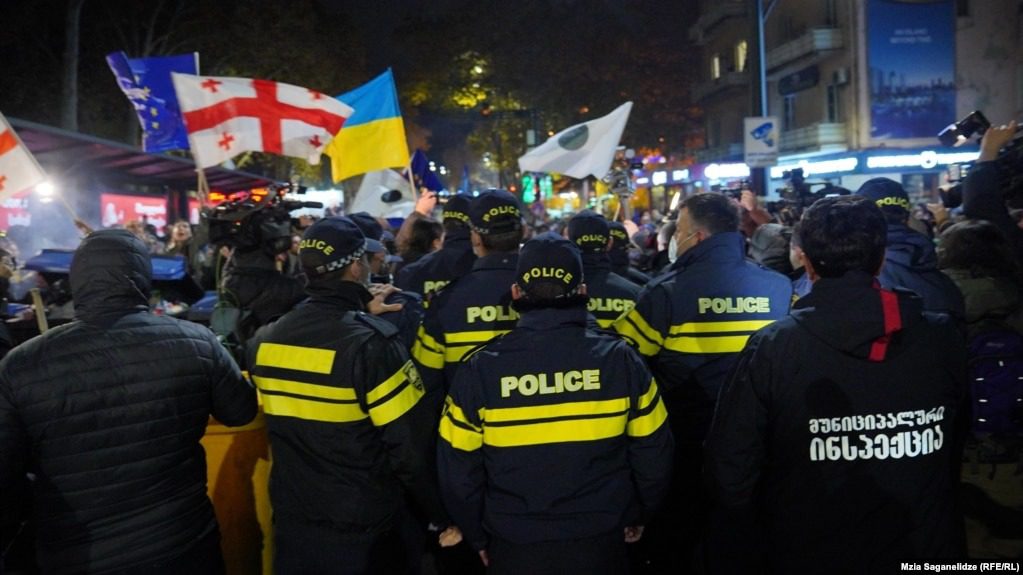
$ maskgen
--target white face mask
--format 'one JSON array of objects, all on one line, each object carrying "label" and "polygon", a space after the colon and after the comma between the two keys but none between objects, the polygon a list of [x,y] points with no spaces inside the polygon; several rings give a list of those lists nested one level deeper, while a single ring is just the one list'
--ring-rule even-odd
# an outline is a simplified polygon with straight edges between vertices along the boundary
[{"label": "white face mask", "polygon": [[677,251],[677,241],[675,236],[673,235],[670,240],[668,248],[668,258],[671,263],[675,262],[678,256]]}]

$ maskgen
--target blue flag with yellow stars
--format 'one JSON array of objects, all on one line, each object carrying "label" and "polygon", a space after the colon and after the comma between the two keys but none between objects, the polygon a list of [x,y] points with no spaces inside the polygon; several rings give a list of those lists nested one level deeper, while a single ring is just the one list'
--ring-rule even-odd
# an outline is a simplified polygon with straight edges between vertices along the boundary
[{"label": "blue flag with yellow stars", "polygon": [[107,55],[106,59],[122,90],[134,106],[143,130],[143,149],[149,153],[173,150],[188,150],[189,146],[186,129],[184,125],[171,79],[171,72],[198,74],[195,54],[130,59],[122,52],[115,52]]}]

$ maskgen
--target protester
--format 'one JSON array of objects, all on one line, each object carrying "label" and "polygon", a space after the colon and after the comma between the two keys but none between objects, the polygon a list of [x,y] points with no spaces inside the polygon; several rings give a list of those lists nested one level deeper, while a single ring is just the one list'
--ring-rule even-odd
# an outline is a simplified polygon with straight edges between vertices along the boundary
[{"label": "protester", "polygon": [[[406,564],[398,532],[402,525],[406,495],[415,500],[434,525],[447,526],[447,518],[439,498],[430,453],[435,416],[423,400],[423,383],[392,325],[369,314],[387,310],[385,290],[374,296],[368,291],[370,267],[364,234],[349,218],[329,218],[318,221],[304,232],[300,258],[308,280],[306,290],[311,298],[256,334],[248,349],[248,365],[262,396],[274,458],[269,493],[274,510],[275,568],[276,573],[396,573]],[[442,534],[442,538],[460,538],[454,528]]]},{"label": "protester", "polygon": [[640,539],[646,519],[664,496],[670,470],[672,441],[658,388],[640,357],[619,339],[586,330],[586,289],[581,255],[572,243],[553,234],[544,234],[526,243],[517,264],[511,298],[522,315],[516,329],[473,354],[456,374],[441,422],[438,465],[446,504],[492,574],[615,574],[628,572],[625,543]]},{"label": "protester", "polygon": [[224,573],[217,522],[206,489],[206,459],[199,441],[211,415],[227,426],[243,425],[253,419],[257,409],[255,392],[210,331],[196,324],[149,313],[148,304],[152,280],[149,250],[141,240],[124,230],[102,230],[89,235],[76,250],[69,274],[75,305],[75,322],[54,329],[14,349],[0,364],[0,511],[19,503],[17,485],[30,471],[39,564],[44,573],[90,573],[205,574]]},{"label": "protester", "polygon": [[923,314],[922,302],[909,294],[879,288],[875,279],[885,257],[886,218],[871,200],[848,196],[821,199],[805,212],[798,231],[807,271],[814,283],[810,294],[796,302],[792,315],[763,328],[750,338],[724,388],[707,441],[707,473],[720,507],[709,550],[710,572],[746,572],[763,566],[770,573],[809,573],[834,569],[854,573],[895,572],[908,557],[942,562],[963,556],[961,519],[956,513],[954,476],[962,447],[959,428],[966,381],[965,347],[957,328],[946,317]]},{"label": "protester", "polygon": [[419,218],[412,224],[409,236],[403,249],[399,251],[403,267],[416,262],[425,256],[440,249],[442,245],[444,233],[444,228],[441,223],[429,218]]},{"label": "protester", "polygon": [[1007,196],[1011,190],[1002,188],[1001,182],[1006,180],[1005,168],[996,162],[999,156],[1000,150],[1016,137],[1018,128],[1017,123],[1013,121],[1006,125],[991,126],[984,134],[981,140],[980,154],[963,183],[962,198],[963,213],[967,218],[988,220],[997,226],[1012,245],[1017,264],[1023,267],[1023,231],[1012,216],[1006,202],[1013,199],[1013,208],[1019,208],[1020,199]]}]

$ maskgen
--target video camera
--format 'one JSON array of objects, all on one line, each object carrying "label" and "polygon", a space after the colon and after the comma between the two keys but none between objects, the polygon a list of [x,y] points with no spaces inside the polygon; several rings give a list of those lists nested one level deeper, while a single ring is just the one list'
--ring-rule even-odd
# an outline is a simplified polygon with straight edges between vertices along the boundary
[{"label": "video camera", "polygon": [[[994,163],[999,176],[996,186],[1001,192],[1007,204],[1013,208],[1023,207],[1023,139],[1017,136],[1002,148]],[[942,130],[937,136],[942,144],[949,147],[957,147],[969,141],[974,135],[981,136],[992,126],[981,111],[973,111],[964,118]],[[939,190],[943,205],[948,209],[959,207],[962,203],[962,184],[975,162],[949,165],[948,179],[953,185],[947,189]]]},{"label": "video camera", "polygon": [[204,212],[202,216],[203,225],[207,226],[209,242],[216,245],[225,245],[243,252],[249,252],[260,249],[272,257],[287,250],[291,246],[292,221],[289,212],[306,207],[322,208],[323,204],[319,202],[288,200],[283,197],[292,192],[300,194],[305,193],[305,187],[286,184],[271,186],[268,194],[264,197],[254,195],[225,202]]},{"label": "video camera", "polygon": [[[830,196],[851,194],[849,190],[832,184],[828,182],[806,182],[803,168],[795,168],[782,173],[786,186],[779,189],[780,200],[766,203],[766,207],[769,213],[776,216],[783,225],[791,226],[798,222],[804,210],[818,200]],[[813,186],[822,186],[819,190],[813,191]]]}]

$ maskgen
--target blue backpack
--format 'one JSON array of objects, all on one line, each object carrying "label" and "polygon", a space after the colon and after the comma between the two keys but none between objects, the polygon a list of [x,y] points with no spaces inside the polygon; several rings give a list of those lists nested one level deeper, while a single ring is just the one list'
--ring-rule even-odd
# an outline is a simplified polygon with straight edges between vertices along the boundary
[{"label": "blue backpack", "polygon": [[979,333],[969,340],[969,372],[971,380],[970,390],[972,410],[971,430],[974,435],[1009,436],[1023,436],[1023,335],[1005,328]]}]

